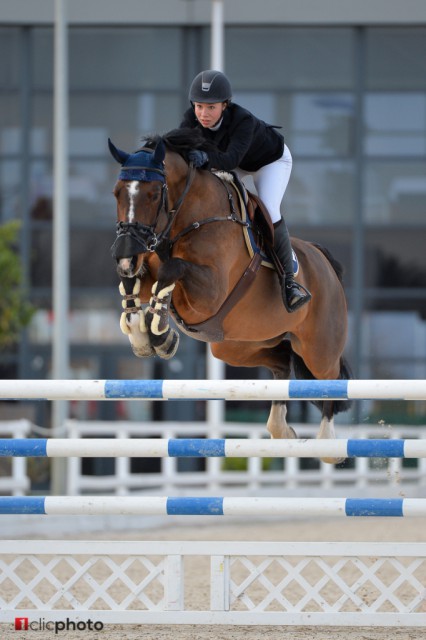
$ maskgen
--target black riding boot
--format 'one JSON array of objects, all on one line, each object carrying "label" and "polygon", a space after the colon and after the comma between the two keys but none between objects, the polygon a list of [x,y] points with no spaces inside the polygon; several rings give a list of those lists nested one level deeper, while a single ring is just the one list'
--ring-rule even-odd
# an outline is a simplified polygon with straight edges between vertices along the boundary
[{"label": "black riding boot", "polygon": [[298,284],[294,281],[293,262],[292,249],[288,232],[284,218],[274,225],[274,249],[281,264],[284,270],[284,275],[281,280],[281,284],[284,304],[288,312],[293,312],[297,310],[305,304],[311,299],[311,294],[303,286]]}]

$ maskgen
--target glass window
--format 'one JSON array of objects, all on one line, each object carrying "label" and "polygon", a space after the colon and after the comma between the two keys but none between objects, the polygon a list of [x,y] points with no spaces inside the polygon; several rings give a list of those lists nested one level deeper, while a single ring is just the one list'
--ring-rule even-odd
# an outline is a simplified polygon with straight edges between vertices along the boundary
[{"label": "glass window", "polygon": [[[71,224],[78,224],[83,227],[98,226],[113,230],[116,216],[116,204],[112,193],[118,174],[118,166],[106,151],[105,159],[77,160],[71,160],[69,164],[69,200],[70,220]],[[51,162],[38,161],[31,164],[31,216],[33,220],[52,220],[53,181]]]},{"label": "glass window", "polygon": [[349,156],[352,152],[354,108],[352,94],[307,94],[297,94],[291,97],[289,108],[291,120],[289,129],[285,131],[290,141],[292,152],[297,155],[334,156]]},{"label": "glass window", "polygon": [[354,75],[354,31],[348,28],[308,28],[247,27],[243,28],[226,28],[227,71],[235,90],[243,90],[253,87],[253,78],[256,78],[255,84],[259,90],[302,89],[347,89],[353,87]]},{"label": "glass window", "polygon": [[20,67],[21,62],[20,35],[19,30],[12,27],[0,28],[0,88],[3,89],[9,88],[18,89],[20,85],[21,70]]},{"label": "glass window", "polygon": [[148,28],[83,29],[71,28],[69,36],[70,64],[70,89],[91,89],[114,90],[132,88],[136,90],[173,89],[180,90],[181,66],[180,48],[182,30],[175,28],[152,27]]},{"label": "glass window", "polygon": [[0,92],[0,121],[1,125],[0,132],[0,153],[5,154],[20,153],[21,138],[20,121],[20,101],[18,93]]},{"label": "glass window", "polygon": [[32,98],[32,107],[31,154],[42,155],[53,154],[53,96],[52,92],[46,93],[34,92]]},{"label": "glass window", "polygon": [[[426,322],[417,311],[371,311],[365,314],[363,321],[364,332],[363,351],[365,357],[374,361],[374,379],[394,378],[399,379],[422,378],[426,377]],[[396,339],[396,336],[404,336],[403,340]]]},{"label": "glass window", "polygon": [[4,222],[8,220],[20,217],[21,207],[21,191],[20,182],[21,178],[20,163],[14,160],[0,162],[0,220]]},{"label": "glass window", "polygon": [[347,224],[352,222],[354,202],[354,170],[352,162],[332,161],[313,162],[300,160],[296,158],[293,162],[293,169],[289,184],[284,199],[284,209],[290,224],[292,220],[302,223],[315,225],[328,223]]},{"label": "glass window", "polygon": [[107,147],[107,138],[111,137],[119,147],[130,151],[140,146],[142,136],[156,132],[163,132],[178,126],[180,119],[180,99],[178,93],[145,91],[141,92],[112,92],[107,96],[102,92],[80,92],[72,94],[70,104],[71,140],[73,136],[80,136],[78,144],[73,143],[71,153],[90,155],[96,154],[103,155],[108,152]]},{"label": "glass window", "polygon": [[[406,229],[402,228],[394,229],[381,227],[377,229],[370,228],[365,235],[365,263],[366,286],[381,288],[421,288],[426,287],[426,254],[424,248],[425,228]],[[394,301],[395,308],[399,308],[400,301]],[[412,298],[408,304],[413,305]]]},{"label": "glass window", "polygon": [[[84,29],[71,27],[68,34],[69,52],[69,79],[71,91],[80,89],[111,91],[131,88],[135,90],[170,89],[180,90],[181,74],[181,29],[163,27],[159,28],[88,28]],[[53,28],[38,28],[34,31],[33,82],[37,89],[51,89],[53,85]]]},{"label": "glass window", "polygon": [[75,160],[70,162],[69,194],[71,223],[80,225],[84,227],[91,226],[100,226],[111,229],[111,233],[115,229],[116,211],[116,205],[112,191],[117,179],[119,165],[107,154],[106,161],[102,160]]},{"label": "glass window", "polygon": [[53,28],[35,28],[32,32],[33,39],[32,60],[32,77],[34,90],[52,90],[53,86],[54,68],[54,57]]},{"label": "glass window", "polygon": [[426,28],[422,27],[416,28],[376,28],[367,30],[367,49],[366,82],[368,88],[374,90],[380,89],[397,90],[408,89],[415,90],[426,90]]},{"label": "glass window", "polygon": [[383,224],[399,224],[426,223],[426,162],[371,162],[365,168],[365,201],[364,205],[366,222],[372,224],[378,223]]},{"label": "glass window", "polygon": [[289,147],[294,154],[308,156],[349,156],[352,152],[354,110],[352,94],[320,93],[281,94],[272,92],[255,92],[239,91],[234,93],[234,100],[265,121],[282,127],[282,132]]},{"label": "glass window", "polygon": [[[115,237],[115,229],[113,223],[110,230],[100,229],[91,229],[71,228],[70,235],[70,266],[71,286],[85,288],[115,288],[119,285],[114,262],[111,256],[110,249]],[[33,229],[31,245],[31,286],[36,287],[50,287],[52,283],[52,225],[48,223],[37,223]]]},{"label": "glass window", "polygon": [[388,93],[384,94],[371,94],[365,97],[365,151],[367,155],[400,156],[426,155],[426,95],[418,93]]}]

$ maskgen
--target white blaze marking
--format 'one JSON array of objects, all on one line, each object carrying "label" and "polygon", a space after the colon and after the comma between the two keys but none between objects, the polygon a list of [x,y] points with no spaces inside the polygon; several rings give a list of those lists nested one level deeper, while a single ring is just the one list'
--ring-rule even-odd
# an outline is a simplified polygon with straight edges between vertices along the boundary
[{"label": "white blaze marking", "polygon": [[128,193],[129,197],[129,205],[128,218],[129,222],[133,222],[135,214],[135,206],[134,199],[138,192],[138,181],[131,181],[127,186]]}]

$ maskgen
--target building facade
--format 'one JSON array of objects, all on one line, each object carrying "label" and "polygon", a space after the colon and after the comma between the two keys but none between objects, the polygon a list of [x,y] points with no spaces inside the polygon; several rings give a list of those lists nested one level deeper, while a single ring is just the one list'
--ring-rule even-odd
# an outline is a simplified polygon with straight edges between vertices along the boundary
[{"label": "building facade", "polygon": [[[347,354],[359,378],[426,378],[426,161],[426,3],[385,0],[351,2],[327,0],[317,2],[225,0],[225,69],[234,87],[234,99],[268,122],[281,126],[293,157],[293,174],[282,206],[291,234],[323,244],[343,263],[350,316],[350,330]],[[188,104],[187,89],[196,72],[210,67],[210,0],[165,0],[154,3],[145,1],[73,0],[69,4],[69,78],[71,361],[73,376],[89,378],[174,377],[204,377],[204,346],[185,339],[176,358],[168,363],[136,360],[118,328],[120,305],[115,270],[109,251],[114,237],[115,203],[111,193],[118,168],[107,152],[107,137],[124,150],[135,149],[146,134],[166,131],[177,126]],[[52,292],[53,31],[54,0],[0,1],[0,222],[18,218],[23,221],[20,248],[30,299],[39,311],[18,346],[1,359],[0,377],[48,377],[51,366]],[[109,418],[150,412],[153,417],[171,417],[166,407],[87,405],[78,404],[75,415]],[[204,409],[181,402],[172,417],[201,418]],[[370,420],[387,419],[387,408],[366,406],[359,417]],[[421,419],[423,407],[419,402],[411,416],[404,407],[392,407],[405,421]],[[230,370],[228,376],[249,377],[266,374]]]}]

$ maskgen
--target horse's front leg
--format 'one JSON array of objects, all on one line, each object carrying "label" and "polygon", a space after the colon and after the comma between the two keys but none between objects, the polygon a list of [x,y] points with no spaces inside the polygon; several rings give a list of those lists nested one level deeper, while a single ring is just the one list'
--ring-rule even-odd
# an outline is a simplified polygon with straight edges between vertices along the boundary
[{"label": "horse's front leg", "polygon": [[177,351],[179,344],[179,335],[177,331],[169,326],[169,318],[171,298],[175,283],[167,284],[158,281],[152,285],[152,295],[145,313],[145,323],[150,336],[150,340],[156,354],[163,359],[169,359],[173,357]]},{"label": "horse's front leg", "polygon": [[179,335],[177,331],[169,326],[171,298],[177,281],[182,280],[191,266],[191,264],[183,260],[172,258],[161,265],[158,275],[158,280],[152,285],[151,296],[145,317],[146,326],[150,335],[151,343],[157,355],[164,359],[168,359],[174,356],[177,350],[179,343]]},{"label": "horse's front leg", "polygon": [[122,304],[123,310],[120,320],[120,327],[122,332],[128,336],[133,352],[138,357],[149,357],[155,355],[155,349],[151,342],[150,336],[145,319],[145,314],[141,304],[141,279],[137,277],[126,278],[122,277],[119,287],[119,291],[123,297]]}]

